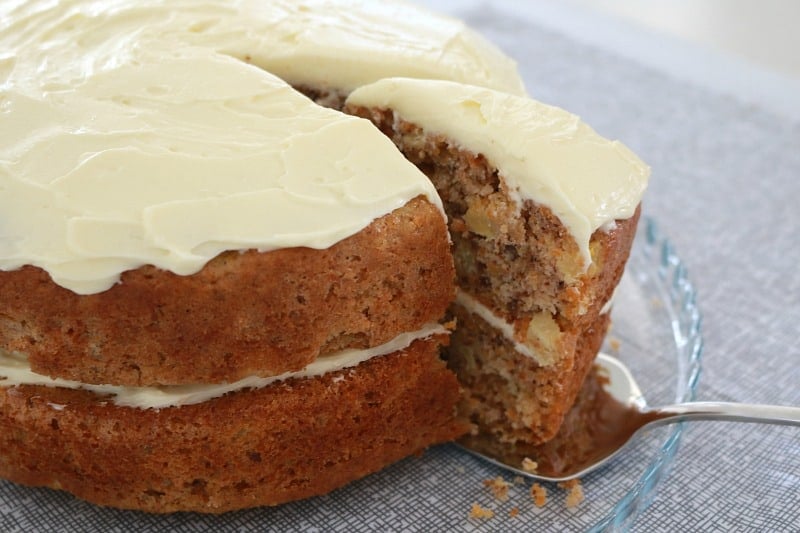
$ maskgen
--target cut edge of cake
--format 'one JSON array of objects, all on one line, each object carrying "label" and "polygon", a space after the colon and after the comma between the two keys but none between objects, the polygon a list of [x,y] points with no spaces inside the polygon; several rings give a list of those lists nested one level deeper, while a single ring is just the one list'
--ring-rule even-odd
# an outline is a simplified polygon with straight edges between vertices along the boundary
[{"label": "cut edge of cake", "polygon": [[544,442],[553,437],[576,397],[608,326],[607,307],[623,271],[631,247],[639,215],[639,204],[650,170],[620,143],[603,139],[571,113],[528,99],[482,88],[449,82],[398,78],[383,80],[353,91],[343,109],[373,121],[435,184],[448,214],[459,289],[451,313],[459,322],[446,354],[465,391],[460,412],[476,424],[475,433],[488,435],[502,446]]}]

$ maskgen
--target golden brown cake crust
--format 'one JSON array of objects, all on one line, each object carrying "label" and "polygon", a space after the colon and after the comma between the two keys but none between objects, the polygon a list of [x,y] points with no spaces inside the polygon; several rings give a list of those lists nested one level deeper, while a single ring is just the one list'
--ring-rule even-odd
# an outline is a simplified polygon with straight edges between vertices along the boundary
[{"label": "golden brown cake crust", "polygon": [[454,296],[454,270],[442,213],[425,199],[418,198],[374,222],[359,233],[324,250],[304,248],[283,249],[267,253],[228,252],[216,257],[195,275],[181,276],[149,266],[123,273],[121,282],[105,292],[81,297],[53,283],[46,272],[32,266],[0,274],[0,347],[28,354],[32,367],[37,373],[85,382],[133,385],[228,382],[250,375],[270,376],[302,368],[319,355],[351,347],[360,348],[383,344],[401,333],[416,330],[439,319]]},{"label": "golden brown cake crust", "polygon": [[255,506],[270,505],[323,494],[436,443],[450,440],[464,433],[467,424],[455,420],[453,414],[459,391],[457,382],[438,357],[439,339],[414,342],[406,351],[372,359],[359,366],[311,379],[293,380],[256,390],[238,392],[201,404],[158,410],[118,407],[87,391],[31,386],[0,388],[0,476],[22,484],[60,488],[96,504],[154,512],[191,511],[214,513]]}]

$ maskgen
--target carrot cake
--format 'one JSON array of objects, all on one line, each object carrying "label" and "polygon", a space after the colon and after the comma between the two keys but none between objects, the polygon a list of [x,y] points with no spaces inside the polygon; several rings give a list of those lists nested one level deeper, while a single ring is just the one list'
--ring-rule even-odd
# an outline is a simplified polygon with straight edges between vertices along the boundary
[{"label": "carrot cake", "polygon": [[[61,489],[97,504],[155,512],[192,511],[215,513],[321,495],[426,447],[462,436],[474,425],[508,445],[527,432],[542,440],[557,421],[558,409],[516,412],[509,397],[524,389],[519,409],[527,409],[552,388],[576,389],[608,321],[601,311],[619,276],[635,224],[640,184],[633,185],[625,217],[614,203],[598,227],[562,217],[559,201],[530,194],[483,145],[475,145],[390,106],[353,97],[347,112],[371,117],[389,137],[365,120],[338,111],[348,95],[389,77],[448,80],[460,91],[481,87],[529,103],[513,61],[458,20],[432,14],[403,2],[252,0],[134,0],[45,2],[36,0],[0,7],[0,340],[0,476],[19,483]],[[472,371],[479,357],[494,358],[495,371]],[[522,359],[518,378],[503,374]],[[449,342],[449,370],[439,354]]]}]

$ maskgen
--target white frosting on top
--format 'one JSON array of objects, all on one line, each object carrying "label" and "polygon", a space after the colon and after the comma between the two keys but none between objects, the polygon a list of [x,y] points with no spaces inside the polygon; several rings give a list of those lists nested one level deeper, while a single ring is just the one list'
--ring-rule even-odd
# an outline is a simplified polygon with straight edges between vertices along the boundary
[{"label": "white frosting on top", "polygon": [[515,200],[532,200],[550,208],[573,236],[583,255],[586,267],[590,264],[589,240],[595,230],[610,226],[615,219],[627,219],[633,215],[647,184],[650,169],[621,143],[604,139],[576,116],[565,111],[533,100],[479,87],[443,81],[394,78],[382,80],[355,90],[348,99],[348,103],[368,107],[391,108],[403,119],[418,125],[427,131],[446,135],[464,149],[484,155],[516,194]]},{"label": "white frosting on top", "polygon": [[11,387],[19,385],[38,385],[88,390],[101,395],[110,395],[109,401],[121,406],[149,409],[197,404],[233,392],[245,389],[256,389],[265,387],[276,382],[294,378],[314,377],[352,367],[372,358],[389,354],[406,349],[416,340],[425,339],[435,335],[448,334],[448,330],[440,324],[432,323],[417,331],[404,333],[382,345],[362,350],[350,349],[318,358],[302,370],[269,377],[250,376],[232,383],[216,384],[178,385],[154,387],[129,387],[109,385],[95,385],[41,375],[32,371],[27,359],[23,354],[8,352],[0,348],[0,387]]},{"label": "white frosting on top", "polygon": [[420,194],[439,205],[438,195],[425,177],[401,157],[392,144],[367,122],[317,107],[278,78],[297,84],[347,89],[390,75],[446,77],[523,93],[513,62],[454,19],[441,18],[400,2],[260,0],[173,0],[35,1],[7,2],[0,6],[0,269],[9,270],[28,264],[44,268],[57,283],[81,294],[101,292],[117,282],[122,272],[148,263],[179,274],[193,274],[220,251],[305,246],[323,249],[349,236]]}]

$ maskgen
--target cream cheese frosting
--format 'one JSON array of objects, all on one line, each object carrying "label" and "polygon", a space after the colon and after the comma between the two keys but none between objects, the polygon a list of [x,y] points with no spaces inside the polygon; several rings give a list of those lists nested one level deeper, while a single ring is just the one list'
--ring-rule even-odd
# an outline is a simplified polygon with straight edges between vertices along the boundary
[{"label": "cream cheese frosting", "polygon": [[[532,359],[542,366],[550,366],[554,361],[543,354],[539,353],[530,346],[518,341],[514,326],[496,313],[477,299],[459,288],[456,295],[455,303],[461,306],[469,312],[478,316],[496,330],[508,341],[513,345],[516,352]],[[611,311],[611,304],[607,303],[599,313],[602,317]]]},{"label": "cream cheese frosting", "polygon": [[369,349],[350,349],[320,357],[301,370],[270,377],[249,376],[233,383],[214,384],[178,385],[154,387],[130,387],[110,385],[96,385],[46,376],[33,372],[25,355],[0,349],[0,387],[11,387],[21,385],[37,385],[87,390],[100,395],[108,395],[110,401],[119,406],[147,409],[156,409],[201,403],[226,394],[246,389],[259,389],[280,381],[313,377],[354,367],[372,358],[386,355],[406,349],[415,341],[428,338],[435,335],[450,334],[446,327],[432,322],[417,331],[403,333],[386,343]]},{"label": "cream cheese frosting", "polygon": [[512,343],[517,352],[538,362],[542,362],[542,358],[529,346],[520,342],[516,338],[515,331],[513,325],[494,313],[491,309],[483,304],[475,298],[459,288],[457,291],[455,303],[461,306],[471,313],[475,314],[503,335],[508,341]]},{"label": "cream cheese frosting", "polygon": [[590,263],[589,239],[594,231],[613,226],[614,220],[631,218],[639,204],[649,177],[649,167],[620,142],[604,139],[576,116],[561,109],[526,98],[484,88],[445,81],[395,78],[381,80],[355,90],[347,99],[348,104],[367,107],[391,108],[402,119],[416,124],[428,132],[443,134],[468,151],[483,154],[499,172],[511,191],[515,191],[515,201],[531,200],[550,208],[571,234],[581,250],[586,268]]},{"label": "cream cheese frosting", "polygon": [[421,194],[441,206],[432,185],[370,123],[318,107],[284,82],[347,90],[387,75],[447,77],[524,93],[513,62],[458,21],[433,15],[402,2],[308,1],[63,0],[2,4],[0,16],[0,269],[11,270],[26,265],[42,267],[59,284],[79,294],[102,292],[118,281],[120,273],[147,263],[183,275],[194,273],[221,251],[305,246],[325,249]]}]

